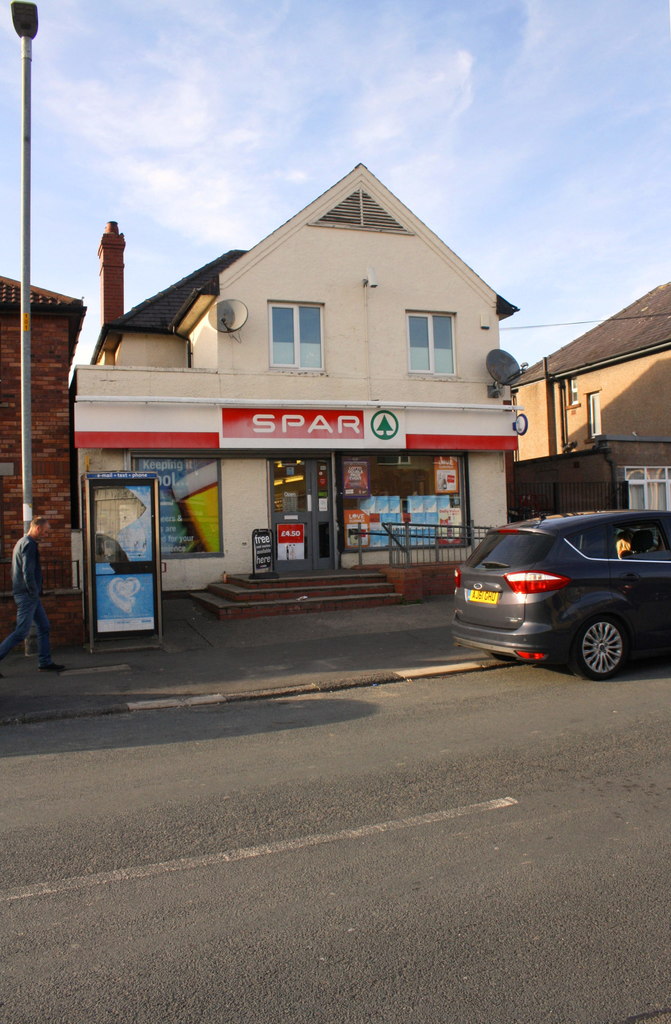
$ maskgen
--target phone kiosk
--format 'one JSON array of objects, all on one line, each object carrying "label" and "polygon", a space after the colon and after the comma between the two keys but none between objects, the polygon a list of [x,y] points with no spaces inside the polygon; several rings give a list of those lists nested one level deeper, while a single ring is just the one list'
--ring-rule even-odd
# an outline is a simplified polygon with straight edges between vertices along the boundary
[{"label": "phone kiosk", "polygon": [[90,650],[99,642],[111,639],[161,639],[162,633],[161,577],[159,518],[159,484],[157,475],[127,472],[88,474],[84,477],[86,520],[87,604]]}]

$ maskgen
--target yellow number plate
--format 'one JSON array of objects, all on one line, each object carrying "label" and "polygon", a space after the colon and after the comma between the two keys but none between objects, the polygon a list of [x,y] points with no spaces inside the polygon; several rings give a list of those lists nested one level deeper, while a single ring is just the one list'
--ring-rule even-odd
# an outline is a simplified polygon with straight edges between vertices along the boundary
[{"label": "yellow number plate", "polygon": [[471,590],[468,593],[468,600],[471,601],[483,603],[496,604],[499,598],[499,592]]}]

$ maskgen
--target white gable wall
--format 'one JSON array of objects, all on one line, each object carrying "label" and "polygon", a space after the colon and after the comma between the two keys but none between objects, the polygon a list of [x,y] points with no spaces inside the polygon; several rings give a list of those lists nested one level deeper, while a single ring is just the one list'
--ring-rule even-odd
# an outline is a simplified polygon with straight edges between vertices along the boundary
[{"label": "white gable wall", "polygon": [[[202,321],[193,334],[193,367],[213,368],[215,347],[218,351],[217,368],[232,379],[222,381],[222,397],[239,395],[241,386],[249,396],[316,399],[375,398],[420,401],[444,400],[446,380],[450,387],[450,401],[486,402],[486,354],[499,344],[495,294],[445,248],[429,243],[423,236],[304,225],[273,247],[259,246],[220,276],[221,298],[242,300],[249,309],[248,321],[235,336],[216,333],[214,311]],[[322,307],[324,371],[270,370],[269,306],[270,302],[315,303]],[[455,376],[438,378],[408,374],[407,311],[454,313]],[[377,289],[363,286],[369,265],[374,267],[379,284]],[[482,317],[490,328],[482,330]]]}]

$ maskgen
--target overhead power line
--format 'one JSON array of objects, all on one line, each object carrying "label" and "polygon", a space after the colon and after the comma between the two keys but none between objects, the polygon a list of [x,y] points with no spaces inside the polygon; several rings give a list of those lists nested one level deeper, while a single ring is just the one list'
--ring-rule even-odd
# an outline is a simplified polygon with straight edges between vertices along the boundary
[{"label": "overhead power line", "polygon": [[671,311],[667,312],[654,314],[642,314],[631,316],[616,316],[600,320],[580,321],[533,325],[520,325],[500,327],[500,331],[509,330],[541,329],[564,326],[573,326],[604,323],[606,320],[611,321],[649,319],[667,317],[671,317]]}]

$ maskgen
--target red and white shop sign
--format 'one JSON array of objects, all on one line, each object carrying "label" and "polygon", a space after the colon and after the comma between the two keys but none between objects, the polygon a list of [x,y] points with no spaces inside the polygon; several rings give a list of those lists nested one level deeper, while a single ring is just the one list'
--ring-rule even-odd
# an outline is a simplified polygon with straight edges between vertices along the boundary
[{"label": "red and white shop sign", "polygon": [[304,524],[298,523],[287,523],[285,524],[277,524],[277,557],[279,561],[305,559],[305,528]]},{"label": "red and white shop sign", "polygon": [[297,440],[331,444],[338,441],[350,443],[363,440],[365,427],[363,410],[242,408],[223,408],[222,413],[222,435],[225,445],[233,440],[258,441],[263,444]]}]

